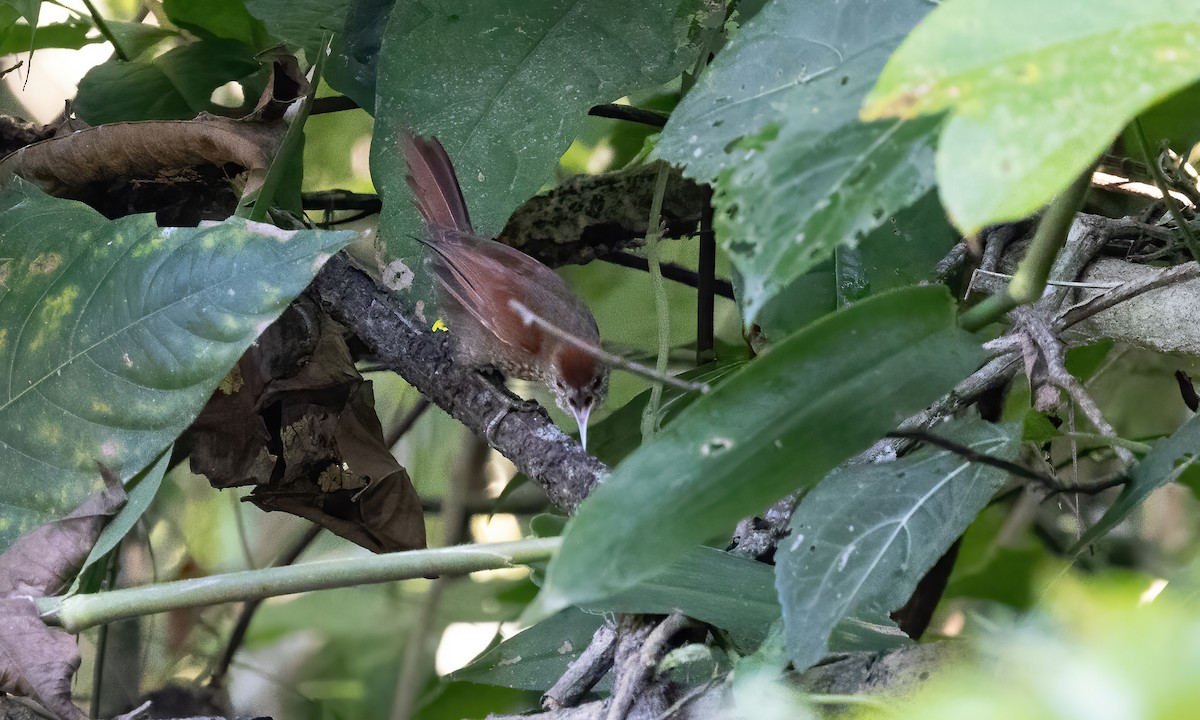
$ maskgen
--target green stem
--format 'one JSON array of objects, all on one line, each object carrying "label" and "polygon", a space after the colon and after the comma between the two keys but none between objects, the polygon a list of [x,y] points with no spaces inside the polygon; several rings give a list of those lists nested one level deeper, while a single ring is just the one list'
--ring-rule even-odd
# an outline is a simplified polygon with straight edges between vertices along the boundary
[{"label": "green stem", "polygon": [[1102,435],[1097,433],[1076,432],[1063,433],[1062,437],[1067,440],[1074,440],[1080,442],[1093,442],[1103,446],[1121,447],[1136,453],[1143,454],[1149,453],[1153,448],[1150,444],[1118,437]]},{"label": "green stem", "polygon": [[91,0],[82,0],[90,15],[92,20],[103,37],[113,46],[115,55],[122,61],[127,61],[130,59],[120,45],[115,36],[104,20]]},{"label": "green stem", "polygon": [[1034,302],[1040,298],[1046,287],[1054,260],[1064,245],[1077,210],[1082,203],[1091,182],[1093,166],[1089,166],[1069,187],[1052,202],[1041,219],[1031,243],[1007,287],[966,311],[959,317],[959,325],[969,331],[976,331],[1001,318],[1011,310],[1023,304]]},{"label": "green stem", "polygon": [[94,626],[125,618],[136,617],[182,608],[251,600],[302,592],[444,575],[461,575],[482,570],[505,568],[549,559],[559,547],[561,539],[556,537],[500,543],[470,545],[330,560],[232,573],[204,578],[176,581],[93,594],[39,599],[39,609],[47,624],[59,625],[73,634]]},{"label": "green stem", "polygon": [[323,68],[332,34],[326,30],[313,70],[308,93],[299,103],[295,114],[290,121],[288,128],[263,181],[261,188],[254,196],[241,198],[235,215],[257,222],[267,222],[269,212],[279,188],[287,172],[292,170],[292,158],[299,151],[304,135],[304,127],[312,109],[316,93],[321,79]]},{"label": "green stem", "polygon": [[[654,190],[645,247],[649,273],[654,293],[658,327],[658,351],[655,368],[657,375],[666,376],[670,345],[669,308],[665,285],[661,270],[659,251],[659,241],[662,235],[661,218],[661,210],[669,173],[669,167],[664,162],[659,168]],[[662,394],[662,383],[655,383],[651,391],[651,397],[644,410],[641,423],[641,431],[644,440],[648,440],[655,432]]]},{"label": "green stem", "polygon": [[1168,183],[1157,160],[1153,155],[1139,119],[1135,119],[1131,125],[1132,134],[1157,187],[1163,195],[1163,201],[1175,222],[1179,232],[1187,248],[1193,259],[1200,260],[1200,247],[1180,209],[1175,200],[1171,195]]}]

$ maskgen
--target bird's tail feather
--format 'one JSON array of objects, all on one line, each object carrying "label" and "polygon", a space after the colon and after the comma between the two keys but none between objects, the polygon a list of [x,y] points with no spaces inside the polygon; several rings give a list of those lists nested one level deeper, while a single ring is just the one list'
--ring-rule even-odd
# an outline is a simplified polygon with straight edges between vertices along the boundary
[{"label": "bird's tail feather", "polygon": [[424,138],[405,132],[403,140],[403,150],[408,170],[406,181],[414,196],[414,202],[427,226],[451,228],[464,232],[473,232],[464,198],[452,164],[444,148],[436,138]]}]

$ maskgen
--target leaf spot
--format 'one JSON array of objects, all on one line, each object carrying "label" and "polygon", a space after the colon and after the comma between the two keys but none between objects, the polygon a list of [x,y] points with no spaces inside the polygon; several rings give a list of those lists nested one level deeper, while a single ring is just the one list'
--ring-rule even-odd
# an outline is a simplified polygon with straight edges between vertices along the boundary
[{"label": "leaf spot", "polygon": [[705,442],[701,447],[701,456],[707,457],[713,454],[725,451],[733,447],[735,442],[727,438],[715,437]]}]

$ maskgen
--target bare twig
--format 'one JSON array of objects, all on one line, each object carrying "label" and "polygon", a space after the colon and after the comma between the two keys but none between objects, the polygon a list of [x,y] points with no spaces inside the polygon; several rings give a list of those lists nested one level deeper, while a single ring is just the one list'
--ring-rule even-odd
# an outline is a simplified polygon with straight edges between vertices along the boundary
[{"label": "bare twig", "polygon": [[659,128],[664,127],[667,121],[667,116],[657,112],[632,106],[612,103],[595,106],[589,109],[588,115],[611,119],[623,120]]},{"label": "bare twig", "polygon": [[692,382],[675,377],[613,354],[578,337],[565,331],[534,313],[518,300],[510,298],[509,305],[521,318],[525,325],[536,325],[544,331],[561,340],[572,344],[608,365],[636,374],[654,381],[670,385],[684,391],[706,393],[712,389],[706,383]]},{"label": "bare twig", "polygon": [[656,625],[644,625],[634,628],[627,637],[637,650],[617,659],[614,665],[616,677],[605,720],[624,720],[630,709],[654,674],[659,662],[669,649],[668,643],[679,632],[695,626],[695,622],[678,613],[673,613]]},{"label": "bare twig", "polygon": [[1200,265],[1195,260],[1184,264],[1165,269],[1154,275],[1129,281],[1113,288],[1086,301],[1076,304],[1065,311],[1054,321],[1054,330],[1060,331],[1094,315],[1149,291],[1167,286],[1200,278]]},{"label": "bare twig", "polygon": [[570,665],[567,670],[542,697],[542,707],[546,710],[555,710],[576,705],[579,701],[611,668],[615,657],[617,633],[615,623],[609,619],[595,632],[587,647]]},{"label": "bare twig", "polygon": [[[664,278],[702,290],[700,286],[702,282],[700,274],[681,266],[670,263],[662,263],[660,267]],[[645,258],[623,251],[618,251],[599,258],[601,260],[625,267],[648,272],[648,262]],[[712,281],[712,292],[716,295],[732,300],[734,296],[732,285],[730,281],[715,277]],[[703,248],[704,241],[702,237],[701,242]]]}]

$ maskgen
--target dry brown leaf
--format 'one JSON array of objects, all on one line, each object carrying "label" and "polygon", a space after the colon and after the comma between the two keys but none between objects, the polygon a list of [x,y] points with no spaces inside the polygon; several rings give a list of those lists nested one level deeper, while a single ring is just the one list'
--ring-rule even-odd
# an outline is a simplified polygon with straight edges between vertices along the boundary
[{"label": "dry brown leaf", "polygon": [[257,192],[286,129],[282,121],[267,123],[230,119],[201,113],[196,119],[185,121],[142,121],[110,124],[88,128],[28,145],[0,160],[0,186],[15,174],[36,184],[50,195],[66,196],[88,185],[123,178],[154,178],[186,168],[232,164],[247,169],[246,194]]}]

